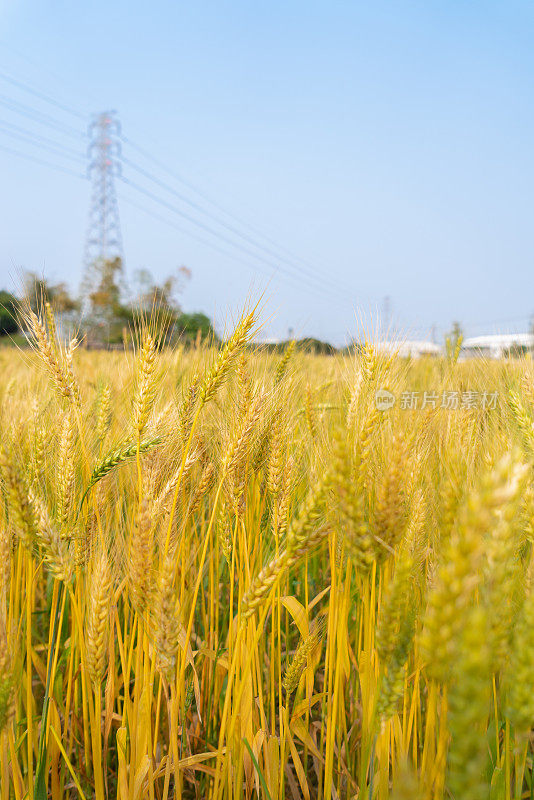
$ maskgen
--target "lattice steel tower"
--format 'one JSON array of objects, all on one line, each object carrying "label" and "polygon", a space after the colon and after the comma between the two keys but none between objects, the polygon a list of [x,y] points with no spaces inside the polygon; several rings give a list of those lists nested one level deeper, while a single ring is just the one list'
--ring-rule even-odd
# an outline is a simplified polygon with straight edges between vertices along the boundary
[{"label": "lattice steel tower", "polygon": [[102,272],[106,264],[120,258],[117,279],[119,284],[123,284],[123,250],[118,205],[113,178],[120,175],[120,159],[121,151],[119,139],[121,130],[115,111],[108,111],[96,115],[88,129],[90,140],[88,151],[89,162],[88,173],[92,183],[91,203],[84,258],[85,270],[81,288],[82,297],[87,300],[93,292],[97,290],[102,279]]}]

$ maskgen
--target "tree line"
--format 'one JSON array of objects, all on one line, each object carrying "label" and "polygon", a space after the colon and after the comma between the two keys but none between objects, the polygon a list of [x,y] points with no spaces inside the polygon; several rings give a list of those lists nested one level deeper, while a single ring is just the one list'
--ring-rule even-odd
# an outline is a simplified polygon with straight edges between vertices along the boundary
[{"label": "tree line", "polygon": [[46,302],[50,303],[66,336],[69,331],[82,335],[88,346],[111,346],[125,343],[131,336],[137,319],[142,315],[150,316],[155,309],[158,322],[160,339],[167,343],[205,339],[217,340],[211,319],[203,312],[185,313],[179,301],[179,296],[189,275],[187,268],[181,268],[160,283],[156,282],[149,270],[140,270],[134,274],[133,286],[130,290],[121,284],[122,265],[119,259],[95,261],[91,286],[82,287],[78,296],[73,296],[65,282],[54,283],[32,272],[24,273],[20,296],[0,288],[0,337],[10,337],[15,340],[24,334],[20,311],[22,303],[36,311]]}]

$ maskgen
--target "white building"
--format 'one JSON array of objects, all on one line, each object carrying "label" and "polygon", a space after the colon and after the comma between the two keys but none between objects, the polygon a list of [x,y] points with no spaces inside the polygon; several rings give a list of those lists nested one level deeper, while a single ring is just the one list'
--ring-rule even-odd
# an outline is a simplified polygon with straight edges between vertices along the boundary
[{"label": "white building", "polygon": [[395,340],[376,343],[374,346],[376,350],[389,354],[394,354],[404,358],[418,358],[422,356],[438,356],[442,355],[442,348],[438,345],[430,341],[418,340]]},{"label": "white building", "polygon": [[504,334],[486,335],[468,338],[462,343],[460,354],[460,359],[475,358],[497,359],[505,357],[523,355],[527,353],[531,353],[534,349],[534,335],[529,333],[520,333],[516,334]]}]

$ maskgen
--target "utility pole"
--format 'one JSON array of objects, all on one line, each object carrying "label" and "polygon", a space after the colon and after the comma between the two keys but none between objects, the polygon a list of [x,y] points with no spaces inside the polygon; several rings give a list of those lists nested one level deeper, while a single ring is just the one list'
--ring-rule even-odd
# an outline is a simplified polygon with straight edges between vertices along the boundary
[{"label": "utility pole", "polygon": [[388,337],[390,333],[389,328],[390,328],[391,306],[391,300],[389,295],[386,295],[383,300],[383,332],[386,337]]},{"label": "utility pole", "polygon": [[81,287],[81,293],[86,312],[92,304],[92,297],[110,277],[114,284],[123,288],[124,279],[123,268],[123,252],[118,205],[113,178],[120,175],[120,124],[113,110],[97,114],[89,126],[88,132],[90,140],[88,151],[88,175],[92,183],[92,188],[88,230],[86,238],[84,262],[84,275]]}]

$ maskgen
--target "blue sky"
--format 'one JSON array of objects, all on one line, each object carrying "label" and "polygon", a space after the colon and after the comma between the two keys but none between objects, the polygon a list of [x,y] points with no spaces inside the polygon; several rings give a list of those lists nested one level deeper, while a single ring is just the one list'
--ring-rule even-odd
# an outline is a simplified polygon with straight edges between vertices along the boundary
[{"label": "blue sky", "polygon": [[[159,159],[164,170],[124,145],[124,155],[213,214],[223,215],[206,201],[207,196],[234,217],[223,217],[231,226],[252,225],[244,232],[255,245],[235,240],[267,260],[267,264],[223,242],[122,183],[117,186],[128,275],[145,266],[159,279],[183,264],[193,273],[181,299],[186,310],[205,310],[222,324],[250,297],[265,291],[268,335],[310,334],[341,343],[360,317],[379,316],[389,295],[392,323],[412,335],[425,335],[435,324],[438,338],[457,318],[469,334],[527,328],[534,309],[534,47],[534,3],[509,1],[337,2],[234,0],[230,2],[60,2],[4,0],[0,17],[0,74],[21,81],[84,114],[117,108],[125,136]],[[44,102],[0,77],[0,285],[14,287],[23,268],[78,286],[90,196],[89,182],[6,153],[5,146],[81,173],[85,166],[7,135],[4,123],[15,124],[83,155],[85,120]],[[227,237],[235,236],[124,165],[123,174]],[[7,107],[14,100],[59,120],[61,130],[45,127]],[[256,247],[297,255],[300,271],[293,279],[280,272],[290,266]],[[202,196],[175,179],[176,173],[202,192]]]}]

